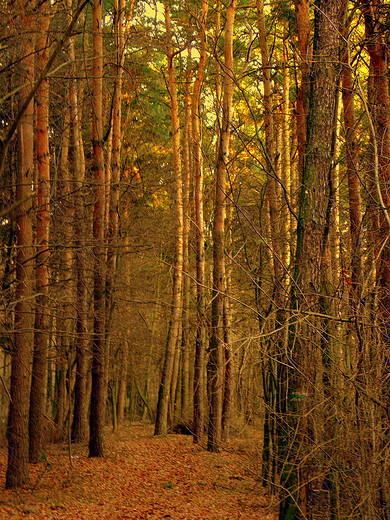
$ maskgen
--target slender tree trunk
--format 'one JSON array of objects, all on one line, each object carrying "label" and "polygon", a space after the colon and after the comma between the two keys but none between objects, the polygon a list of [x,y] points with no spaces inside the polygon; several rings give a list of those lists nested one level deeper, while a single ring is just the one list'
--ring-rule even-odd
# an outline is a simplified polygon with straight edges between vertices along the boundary
[{"label": "slender tree trunk", "polygon": [[205,280],[205,248],[204,225],[204,206],[203,197],[204,185],[203,162],[201,144],[200,119],[200,97],[204,76],[207,54],[206,22],[208,11],[208,0],[203,0],[200,20],[201,26],[201,45],[199,63],[192,94],[192,142],[194,173],[195,237],[196,273],[196,336],[194,378],[194,435],[193,439],[195,443],[200,443],[204,432],[205,420],[206,390],[204,385],[206,364],[205,359],[206,336],[207,332],[206,325]]},{"label": "slender tree trunk", "polygon": [[[18,163],[16,177],[16,201],[22,203],[17,207],[16,228],[16,267],[14,341],[12,353],[10,392],[10,404],[8,426],[8,461],[5,485],[8,489],[21,487],[28,482],[29,440],[28,435],[31,357],[33,349],[34,284],[33,269],[33,243],[31,193],[33,184],[34,156],[33,148],[34,138],[34,105],[32,99],[21,117],[18,130]],[[35,23],[34,16],[28,8],[25,12],[24,2],[11,2],[10,8],[16,13],[16,21],[21,25],[14,27],[21,33],[19,73],[22,87],[19,93],[19,106],[22,108],[30,90],[28,83],[34,81]]]},{"label": "slender tree trunk", "polygon": [[119,373],[118,377],[119,381],[118,384],[117,401],[116,405],[117,409],[117,423],[119,427],[124,423],[125,407],[126,403],[127,387],[127,381],[129,358],[129,346],[125,340],[122,341],[126,344],[122,344],[121,351],[121,361]]},{"label": "slender tree trunk", "polygon": [[390,212],[389,208],[390,194],[389,182],[390,176],[390,118],[389,114],[390,98],[388,76],[388,63],[389,59],[388,43],[379,30],[380,9],[382,5],[382,1],[372,0],[362,0],[362,9],[365,21],[366,47],[370,57],[370,72],[372,79],[371,99],[372,119],[374,123],[378,165],[377,178],[373,181],[376,191],[373,195],[376,201],[379,197],[378,205],[380,209],[378,235],[375,247],[377,251],[381,249],[379,270],[378,268],[381,290],[381,306],[387,321],[389,319],[390,313],[390,246],[387,241],[389,232]]},{"label": "slender tree trunk", "polygon": [[[49,336],[49,268],[48,263],[50,254],[49,249],[50,205],[50,162],[49,139],[49,84],[46,78],[38,90],[36,97],[36,151],[38,175],[37,214],[36,232],[37,252],[36,270],[37,292],[35,320],[34,343],[29,419],[29,456],[30,462],[37,463],[41,455],[45,439],[46,380],[47,376],[47,360]],[[48,31],[50,23],[50,3],[44,3],[41,8],[38,19],[39,29],[37,40],[37,65],[39,71],[43,70],[48,60]]]},{"label": "slender tree trunk", "polygon": [[[108,251],[107,256],[106,301],[108,320],[106,325],[107,353],[114,347],[110,340],[110,331],[116,305],[116,286],[115,281],[117,277],[120,239],[119,234],[119,208],[122,141],[122,97],[124,50],[124,36],[123,32],[124,16],[124,0],[114,0],[114,40],[116,59],[114,94],[112,104],[112,126],[110,135],[111,153],[107,153],[107,215],[108,219],[107,232]],[[116,411],[118,407],[117,395],[113,395],[114,429],[118,426]],[[128,346],[126,342],[122,342],[120,349],[120,358],[126,359]],[[120,365],[117,369],[117,377],[127,375],[127,366]],[[120,416],[123,420],[123,411]],[[123,392],[123,386],[120,391]],[[110,356],[115,359],[114,355]]]},{"label": "slender tree trunk", "polygon": [[[267,319],[269,330],[277,330],[282,328],[286,319],[285,314],[279,309],[283,306],[282,297],[282,265],[285,248],[281,238],[281,229],[287,225],[288,221],[280,211],[279,187],[276,178],[286,175],[288,171],[278,172],[277,149],[277,127],[275,122],[274,99],[271,72],[264,4],[263,0],[257,0],[257,11],[261,56],[262,74],[264,89],[264,121],[265,143],[264,153],[265,157],[267,177],[267,183],[265,191],[265,202],[267,210],[263,224],[266,229],[267,241],[271,249],[271,255],[267,252],[261,258],[261,269],[264,264],[264,258],[266,254],[273,269],[273,283],[269,290],[277,311]],[[264,342],[264,351],[262,371],[264,380],[270,383],[265,392],[263,460],[264,462],[263,473],[265,477],[270,477],[274,463],[271,456],[276,450],[277,442],[275,425],[278,418],[278,399],[273,391],[273,375],[279,371],[283,381],[282,368],[278,362],[285,347],[283,340],[283,331],[274,333],[273,342]],[[287,166],[286,155],[286,150],[284,150],[283,159]],[[285,192],[285,200],[288,200],[288,196]],[[286,112],[285,107],[282,112]],[[265,326],[261,322],[261,327]]]},{"label": "slender tree trunk", "polygon": [[93,223],[94,257],[94,324],[92,354],[92,378],[90,424],[89,457],[104,457],[104,441],[103,432],[105,421],[107,381],[106,374],[105,315],[105,264],[106,258],[104,245],[105,229],[105,199],[106,195],[103,147],[103,88],[102,84],[103,72],[102,6],[100,0],[94,0],[92,13],[93,21],[93,73],[92,92],[93,98],[92,111],[92,129],[93,165],[95,188],[95,194]]},{"label": "slender tree trunk", "polygon": [[224,311],[225,265],[225,230],[226,208],[226,181],[229,158],[229,150],[230,144],[234,86],[233,55],[233,32],[236,7],[236,0],[231,0],[228,5],[226,12],[226,20],[224,32],[224,60],[222,66],[222,71],[224,80],[223,89],[222,123],[216,167],[215,180],[215,203],[213,229],[213,278],[212,301],[211,334],[209,352],[208,373],[210,392],[210,404],[207,451],[216,452],[221,451],[222,433],[222,417],[225,364],[224,325],[223,321]]},{"label": "slender tree trunk", "polygon": [[[71,120],[70,111],[70,94],[68,90],[64,112],[61,139],[60,156],[58,172],[58,178],[54,180],[53,186],[58,186],[56,195],[62,199],[61,209],[54,217],[52,229],[60,224],[62,236],[61,246],[61,255],[59,259],[60,267],[57,277],[61,290],[57,305],[56,334],[55,348],[57,357],[57,366],[55,382],[56,399],[55,422],[56,427],[53,440],[57,442],[64,440],[67,436],[64,428],[67,415],[68,397],[65,383],[66,373],[71,354],[70,339],[74,331],[73,312],[75,300],[73,290],[72,279],[74,250],[66,245],[71,243],[73,236],[73,229],[72,225],[75,213],[70,164],[70,124]],[[65,211],[66,219],[62,218]]]},{"label": "slender tree trunk", "polygon": [[[229,296],[232,281],[231,272],[232,265],[226,264],[225,269],[225,296],[223,304],[224,345],[224,365],[225,369],[223,394],[222,415],[222,438],[223,442],[227,442],[229,438],[232,416],[233,382],[233,359],[231,341],[231,324],[232,314],[231,303]],[[226,250],[230,255],[232,243],[232,235],[231,231],[232,219],[232,204],[228,203],[226,210]]]},{"label": "slender tree trunk", "polygon": [[170,99],[172,130],[172,147],[175,182],[175,205],[176,227],[175,235],[176,243],[176,250],[173,281],[172,309],[162,376],[159,390],[155,431],[155,435],[166,435],[168,427],[168,410],[175,355],[180,327],[180,321],[182,316],[183,252],[183,215],[182,170],[180,151],[180,128],[176,81],[173,61],[174,55],[172,41],[170,6],[168,2],[164,2],[166,37],[167,41],[166,46],[168,65],[168,84]]},{"label": "slender tree trunk", "polygon": [[[88,416],[89,398],[87,386],[89,356],[88,321],[88,295],[87,288],[88,284],[86,266],[87,262],[86,247],[86,239],[90,232],[86,217],[84,192],[85,170],[84,148],[81,129],[81,115],[79,91],[77,90],[75,40],[73,36],[69,41],[68,56],[72,64],[71,75],[69,79],[70,131],[70,149],[71,167],[73,178],[75,209],[76,218],[74,228],[74,238],[75,248],[74,267],[77,279],[76,294],[76,369],[74,391],[73,418],[71,426],[71,442],[84,442],[88,436]],[[67,0],[67,6],[71,17],[72,0]]]},{"label": "slender tree trunk", "polygon": [[289,50],[288,29],[285,24],[284,28],[283,51],[283,92],[282,96],[281,135],[282,140],[281,153],[281,177],[284,188],[283,191],[283,198],[281,222],[281,238],[282,242],[281,251],[281,257],[285,267],[289,266],[293,249],[292,240],[293,228],[295,224],[292,213],[293,206],[292,193],[292,178],[291,155],[291,122],[290,85]]},{"label": "slender tree trunk", "polygon": [[190,234],[190,222],[191,218],[190,209],[190,174],[192,166],[192,156],[190,152],[192,139],[191,116],[191,97],[190,92],[192,80],[191,51],[192,50],[188,49],[188,60],[186,74],[185,109],[185,122],[183,136],[183,270],[184,274],[183,283],[183,315],[182,322],[181,361],[182,365],[181,378],[181,395],[180,412],[179,416],[182,421],[187,422],[191,414],[192,398],[191,400],[192,393],[190,387],[190,357],[191,353],[190,334],[190,316],[191,286],[189,274],[190,266],[189,246]]},{"label": "slender tree trunk", "polygon": [[264,0],[257,0],[257,11],[261,58],[264,93],[263,104],[264,102],[264,122],[265,144],[265,161],[267,165],[266,169],[267,173],[266,200],[269,211],[269,223],[271,234],[269,239],[273,250],[272,258],[274,274],[274,279],[276,294],[275,299],[278,300],[280,277],[280,265],[281,259],[279,242],[280,238],[279,227],[280,229],[279,216],[278,191],[276,179],[276,174],[275,147],[276,137],[274,121],[273,98],[271,79],[271,71],[267,41],[267,35],[265,23]]},{"label": "slender tree trunk", "polygon": [[354,80],[350,62],[348,34],[349,28],[345,22],[343,31],[345,42],[342,57],[343,64],[342,77],[342,93],[346,148],[346,170],[348,182],[349,222],[351,245],[351,278],[352,288],[355,293],[358,293],[361,281],[362,265],[362,259],[360,243],[361,209],[360,184],[358,174],[359,170],[358,147],[358,138],[356,134],[356,121],[354,99]]},{"label": "slender tree trunk", "polygon": [[306,120],[309,106],[310,72],[312,48],[311,41],[311,28],[309,4],[309,0],[294,0],[297,25],[299,52],[300,54],[299,63],[301,74],[300,82],[296,104],[296,121],[297,135],[298,157],[298,172],[302,176],[306,144]]}]

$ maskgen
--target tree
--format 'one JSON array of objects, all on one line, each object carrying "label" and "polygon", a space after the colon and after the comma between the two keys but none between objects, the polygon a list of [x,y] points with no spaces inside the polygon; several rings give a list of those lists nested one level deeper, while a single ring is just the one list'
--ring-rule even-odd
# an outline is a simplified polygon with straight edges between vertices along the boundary
[{"label": "tree", "polygon": [[358,144],[358,137],[356,133],[356,122],[354,92],[354,80],[350,54],[351,52],[348,36],[349,27],[346,16],[343,33],[345,43],[342,55],[343,66],[342,75],[342,92],[344,123],[345,127],[346,153],[346,168],[348,179],[349,222],[351,241],[351,279],[353,290],[358,293],[361,285],[362,265],[361,249],[360,244],[361,239],[360,235],[361,217],[362,212],[358,173],[359,167]]},{"label": "tree", "polygon": [[94,198],[93,232],[94,246],[94,291],[93,295],[94,309],[94,317],[92,355],[92,381],[90,422],[89,457],[104,457],[104,437],[103,433],[105,421],[107,378],[106,370],[107,364],[107,355],[105,331],[105,295],[104,297],[106,275],[105,264],[106,256],[104,244],[105,232],[105,207],[106,201],[105,174],[103,148],[103,62],[102,5],[101,0],[93,1],[92,18],[93,44],[93,61],[92,84],[93,97],[92,106],[92,147],[94,182],[95,183]]},{"label": "tree", "polygon": [[[49,342],[49,268],[50,192],[49,105],[49,84],[46,78],[38,89],[36,97],[36,150],[38,177],[36,222],[36,239],[37,247],[36,274],[37,292],[35,317],[34,348],[29,417],[29,454],[30,462],[37,463],[41,455],[45,434],[46,385],[47,373],[47,358]],[[41,7],[37,22],[39,30],[37,40],[37,62],[38,70],[42,71],[47,63],[49,54],[48,31],[50,24],[50,4],[46,1]]]},{"label": "tree", "polygon": [[203,436],[205,421],[205,404],[206,399],[205,378],[205,352],[207,336],[206,322],[205,267],[205,234],[204,211],[204,177],[201,138],[201,122],[200,103],[201,89],[204,77],[207,55],[206,21],[208,12],[208,1],[204,0],[202,4],[202,10],[200,20],[201,37],[200,57],[196,76],[193,87],[192,100],[192,127],[194,178],[194,191],[196,266],[196,340],[194,370],[194,443],[200,443]]},{"label": "tree", "polygon": [[22,1],[8,7],[16,10],[17,16],[14,22],[14,31],[22,34],[19,45],[21,59],[18,68],[20,86],[19,97],[19,110],[23,110],[18,127],[18,163],[16,177],[16,202],[20,203],[17,208],[16,227],[16,269],[14,339],[12,351],[12,365],[10,391],[10,404],[8,426],[8,462],[6,474],[6,488],[19,488],[28,482],[29,439],[28,434],[29,400],[31,380],[30,373],[33,339],[34,295],[33,258],[32,201],[30,197],[33,185],[34,163],[33,145],[34,141],[34,106],[32,98],[24,109],[30,90],[30,84],[34,81],[35,25],[34,4],[26,12]]},{"label": "tree", "polygon": [[220,132],[215,174],[215,202],[213,226],[213,277],[210,344],[209,349],[208,374],[210,393],[210,403],[208,437],[208,450],[214,452],[221,451],[223,397],[225,372],[224,325],[224,304],[226,284],[225,273],[225,228],[227,193],[226,180],[229,161],[229,150],[231,131],[233,104],[234,83],[233,50],[233,32],[236,7],[236,0],[231,0],[228,4],[226,10],[226,21],[224,31],[224,61],[221,65],[223,78],[222,124]]},{"label": "tree", "polygon": [[165,355],[162,377],[159,389],[155,430],[155,435],[166,435],[168,425],[168,406],[173,373],[173,367],[179,334],[182,311],[183,259],[183,208],[182,167],[180,150],[181,146],[179,113],[178,109],[177,90],[174,66],[174,58],[175,54],[173,50],[170,9],[169,2],[164,2],[164,9],[166,36],[166,49],[168,65],[168,85],[170,97],[170,101],[172,132],[172,144],[173,166],[175,185],[175,216],[176,220],[175,239],[175,254],[172,295],[172,308]]},{"label": "tree", "polygon": [[310,70],[312,49],[312,45],[310,40],[311,34],[310,9],[308,0],[294,0],[296,16],[299,51],[299,63],[301,71],[301,79],[296,104],[297,131],[298,159],[299,162],[298,167],[299,172],[303,172],[303,165],[306,143],[306,120],[308,112],[310,81]]},{"label": "tree", "polygon": [[[75,213],[73,239],[75,244],[74,267],[76,274],[76,307],[75,356],[76,370],[74,388],[73,417],[71,424],[71,442],[82,442],[88,437],[88,416],[89,396],[87,392],[87,383],[89,368],[89,338],[88,334],[90,327],[88,319],[87,262],[86,245],[89,233],[89,224],[87,218],[85,184],[86,168],[85,163],[84,144],[82,134],[82,115],[80,105],[80,89],[76,78],[77,74],[76,61],[76,35],[72,35],[67,46],[67,53],[70,63],[68,98],[70,120],[69,122],[70,166],[74,196],[73,200]],[[67,6],[68,10],[68,17],[72,17],[72,1],[68,0]]]},{"label": "tree", "polygon": [[311,77],[307,140],[300,198],[292,305],[304,314],[309,312],[313,318],[305,317],[308,324],[297,336],[297,327],[292,325],[288,365],[295,368],[290,371],[289,394],[285,414],[295,410],[295,420],[290,426],[289,438],[293,439],[294,455],[287,463],[281,483],[288,489],[288,495],[281,505],[280,515],[285,519],[302,518],[309,511],[315,511],[315,507],[323,508],[325,504],[314,505],[313,486],[322,487],[324,480],[329,479],[331,487],[331,468],[326,471],[327,478],[317,471],[328,461],[315,453],[315,444],[329,442],[327,432],[332,426],[325,427],[325,415],[322,408],[328,394],[331,375],[331,365],[334,358],[330,336],[329,324],[326,318],[321,319],[317,316],[329,313],[329,262],[328,245],[332,199],[329,190],[333,164],[332,143],[336,125],[336,100],[340,67],[340,55],[341,47],[340,36],[346,4],[335,1],[326,2],[318,1],[316,5],[313,57]]}]

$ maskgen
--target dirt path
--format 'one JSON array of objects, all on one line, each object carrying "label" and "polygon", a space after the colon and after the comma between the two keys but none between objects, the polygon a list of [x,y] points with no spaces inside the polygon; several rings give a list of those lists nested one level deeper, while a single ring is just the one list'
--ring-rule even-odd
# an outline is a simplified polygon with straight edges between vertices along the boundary
[{"label": "dirt path", "polygon": [[154,438],[150,429],[142,426],[130,426],[113,435],[109,435],[107,441],[107,456],[103,459],[88,459],[86,446],[72,446],[72,466],[67,447],[62,445],[49,446],[46,456],[47,462],[31,467],[31,488],[18,491],[4,490],[4,476],[6,465],[6,451],[1,449],[0,458],[0,519],[45,519],[60,520],[64,519],[107,520],[122,519],[145,520],[169,519],[174,520],[234,520],[238,519],[277,520],[277,515],[269,497],[265,495],[261,483],[253,478],[258,470],[258,456],[255,445],[249,441],[235,441],[228,450],[220,454],[212,454],[193,444],[190,436],[170,435],[165,438]]}]

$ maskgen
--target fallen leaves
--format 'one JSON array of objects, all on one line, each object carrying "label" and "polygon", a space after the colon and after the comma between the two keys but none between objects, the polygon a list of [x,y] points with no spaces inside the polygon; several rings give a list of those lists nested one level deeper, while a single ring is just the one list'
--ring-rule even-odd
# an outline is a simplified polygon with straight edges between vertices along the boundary
[{"label": "fallen leaves", "polygon": [[[164,518],[175,520],[277,520],[277,515],[270,499],[266,496],[258,481],[248,474],[247,468],[250,463],[243,450],[213,454],[192,443],[192,437],[180,435],[170,435],[165,438],[153,438],[151,429],[140,425],[133,425],[107,437],[107,456],[103,459],[87,458],[87,446],[72,446],[71,460],[66,446],[58,445],[49,446],[43,462],[39,465],[31,466],[31,488],[16,491],[4,490],[0,502],[0,520],[31,518],[58,520],[72,519],[87,520],[99,519],[104,520],[160,520]],[[0,454],[0,485],[4,487],[4,476],[6,464],[6,453],[3,449]],[[51,465],[42,478],[42,465],[49,460]]]}]

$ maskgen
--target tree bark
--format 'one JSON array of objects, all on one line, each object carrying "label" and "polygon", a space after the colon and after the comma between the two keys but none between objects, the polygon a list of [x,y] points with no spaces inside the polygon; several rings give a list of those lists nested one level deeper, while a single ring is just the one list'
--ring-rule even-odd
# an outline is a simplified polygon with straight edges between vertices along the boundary
[{"label": "tree bark", "polygon": [[343,69],[342,72],[342,94],[346,149],[346,170],[348,182],[349,220],[349,224],[351,244],[351,284],[356,297],[360,290],[362,267],[362,259],[360,243],[360,231],[362,210],[361,207],[360,184],[359,177],[358,138],[356,134],[356,122],[354,98],[354,80],[350,60],[350,51],[348,37],[349,27],[345,21],[343,29],[343,33],[345,40],[344,48],[342,54]]},{"label": "tree bark", "polygon": [[170,101],[172,132],[172,147],[175,184],[175,206],[176,228],[175,232],[176,250],[173,279],[172,308],[165,355],[162,377],[159,389],[155,430],[155,435],[166,435],[168,427],[168,410],[170,399],[170,393],[175,355],[180,327],[180,321],[182,316],[183,254],[183,203],[182,170],[180,151],[180,128],[176,81],[174,67],[174,54],[172,42],[171,17],[169,2],[164,2],[166,37],[166,48],[168,63],[168,85],[170,97]]},{"label": "tree bark", "polygon": [[[73,416],[71,427],[71,442],[84,442],[88,437],[88,420],[89,396],[87,390],[88,366],[90,358],[88,333],[89,327],[88,319],[87,264],[86,244],[90,231],[86,217],[84,189],[85,177],[85,169],[84,146],[81,128],[81,117],[80,98],[76,76],[76,66],[75,37],[71,37],[69,43],[67,51],[71,66],[71,75],[69,79],[70,137],[70,167],[72,174],[74,193],[75,212],[77,216],[75,220],[73,240],[75,244],[74,267],[77,279],[76,292],[76,347],[75,352],[76,369],[74,391]],[[67,6],[71,17],[72,0],[67,0]]]},{"label": "tree bark", "polygon": [[92,378],[90,424],[89,457],[104,457],[104,437],[103,433],[105,422],[107,384],[106,371],[105,312],[105,281],[106,277],[105,264],[106,258],[104,245],[105,231],[105,201],[106,197],[103,146],[103,86],[102,82],[103,74],[103,62],[102,7],[101,0],[94,0],[92,12],[93,22],[93,68],[92,91],[93,98],[92,109],[92,127],[93,167],[95,187],[95,194],[93,221],[94,257],[94,316],[92,354]]},{"label": "tree bark", "polygon": [[[46,78],[38,90],[36,97],[36,151],[38,175],[38,183],[36,223],[36,249],[37,253],[36,268],[37,295],[36,302],[33,363],[29,418],[29,458],[31,463],[38,463],[45,440],[45,424],[47,360],[49,341],[49,267],[48,263],[50,255],[49,248],[50,213],[50,161],[49,138],[49,84]],[[48,31],[50,24],[50,4],[46,2],[42,6],[37,19],[38,30],[37,45],[37,65],[39,71],[43,70],[48,60]]]},{"label": "tree bark", "polygon": [[388,64],[389,58],[388,43],[383,34],[380,22],[382,1],[372,0],[362,0],[362,10],[365,22],[366,49],[370,57],[370,72],[372,83],[370,91],[370,102],[371,116],[374,124],[378,165],[377,178],[372,180],[376,191],[372,194],[380,209],[379,220],[379,227],[376,239],[375,252],[381,250],[378,272],[381,289],[380,299],[382,311],[388,322],[390,315],[390,246],[387,241],[389,232],[389,222],[390,212],[389,208],[390,196],[389,180],[390,176],[390,118],[389,114],[390,98],[388,76]]},{"label": "tree bark", "polygon": [[[34,285],[33,266],[33,240],[31,194],[33,187],[34,155],[33,147],[34,139],[34,105],[31,99],[21,116],[18,128],[18,163],[16,177],[16,201],[25,201],[17,207],[16,228],[16,268],[14,341],[12,353],[10,392],[10,404],[8,424],[8,460],[5,485],[7,489],[21,487],[28,482],[29,440],[28,432],[29,414],[29,400],[31,384],[30,374],[33,348]],[[25,10],[24,2],[11,2],[10,8],[16,13],[16,30],[21,32],[19,73],[22,86],[19,95],[19,107],[23,109],[30,90],[29,83],[34,80],[35,20],[33,8]]]},{"label": "tree bark", "polygon": [[223,318],[224,314],[225,264],[225,230],[226,208],[226,181],[229,157],[233,104],[233,95],[235,86],[233,64],[233,34],[236,6],[236,0],[231,0],[227,6],[224,33],[224,60],[222,65],[223,83],[222,121],[217,158],[215,177],[215,200],[213,230],[213,276],[211,330],[208,367],[208,374],[210,393],[210,403],[207,450],[213,452],[220,452],[222,445],[222,418],[225,364],[224,325]]},{"label": "tree bark", "polygon": [[200,98],[207,57],[207,47],[206,24],[208,12],[208,0],[203,0],[200,20],[201,26],[201,42],[199,64],[193,88],[191,118],[192,116],[192,145],[194,177],[195,243],[196,269],[196,337],[194,371],[194,443],[199,443],[204,435],[206,398],[205,377],[206,362],[205,357],[205,351],[207,335],[206,322],[205,281],[205,267],[204,202],[203,198],[204,182],[203,162],[201,145],[200,118]]},{"label": "tree bark", "polygon": [[307,130],[306,119],[308,114],[309,104],[310,76],[310,70],[312,57],[311,28],[309,4],[309,0],[294,0],[297,25],[299,52],[299,66],[301,71],[300,82],[296,104],[296,117],[298,156],[298,172],[302,176],[304,161],[306,142],[306,134]]},{"label": "tree bark", "polygon": [[179,419],[187,423],[192,413],[192,392],[190,386],[191,375],[190,370],[191,344],[190,333],[191,292],[190,267],[190,225],[191,221],[190,198],[191,175],[192,163],[192,156],[190,152],[192,140],[191,95],[191,87],[193,70],[191,64],[192,59],[191,50],[189,47],[187,62],[185,96],[185,122],[183,136],[183,247],[183,270],[184,274],[183,283],[183,308],[182,329],[181,352],[181,402],[176,404],[180,407]]}]

